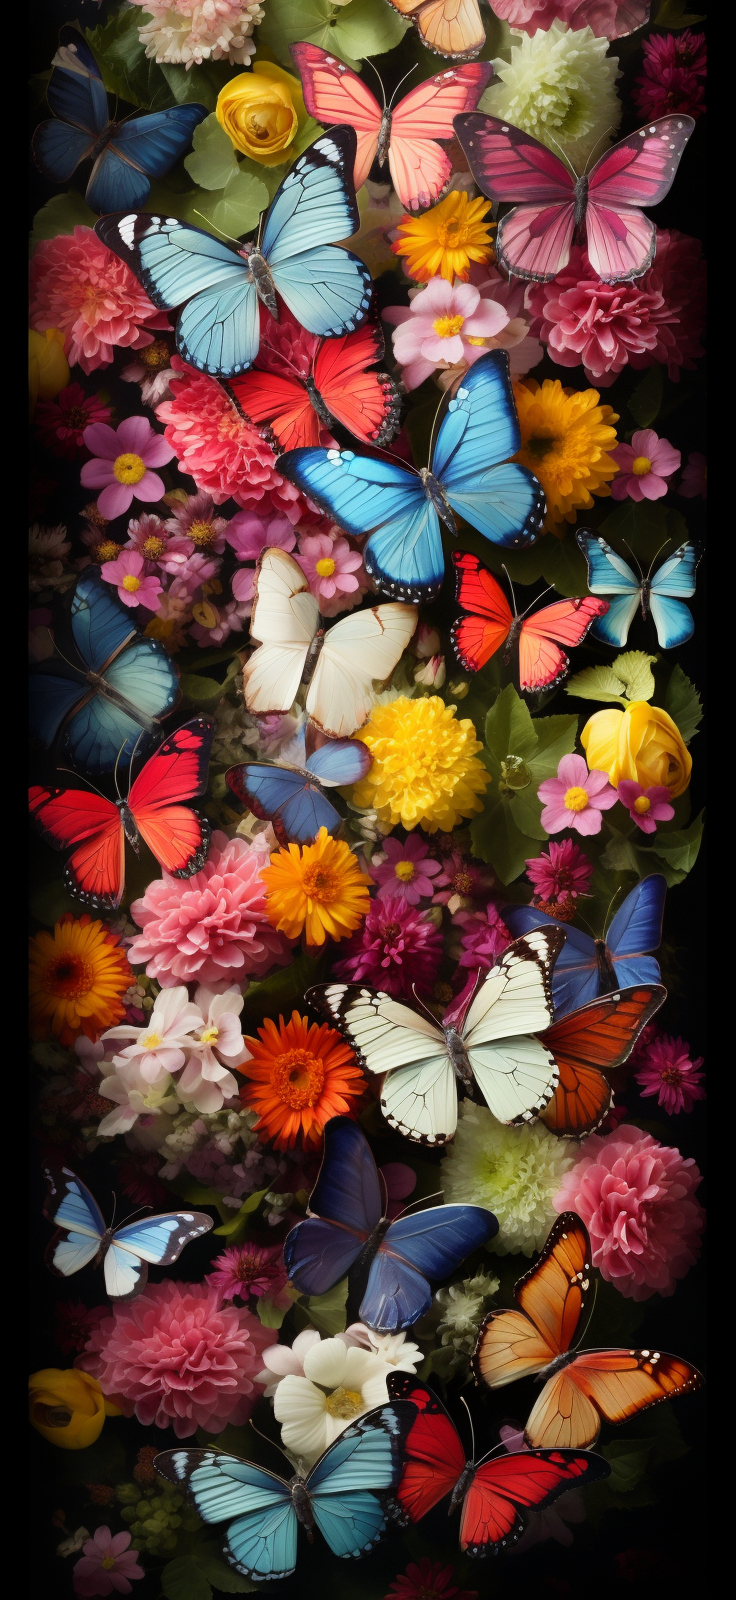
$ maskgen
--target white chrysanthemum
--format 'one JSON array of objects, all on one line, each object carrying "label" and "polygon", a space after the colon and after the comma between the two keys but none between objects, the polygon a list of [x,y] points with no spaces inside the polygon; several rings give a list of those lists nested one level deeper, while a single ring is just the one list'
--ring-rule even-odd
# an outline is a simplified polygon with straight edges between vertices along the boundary
[{"label": "white chrysanthemum", "polygon": [[146,48],[146,55],[159,63],[184,64],[188,70],[206,60],[226,60],[233,64],[246,64],[256,51],[251,36],[254,28],[263,20],[264,10],[258,0],[172,0],[133,0],[150,14],[150,19],[139,31],[139,38]]},{"label": "white chrysanthemum", "polygon": [[481,1270],[471,1277],[435,1293],[435,1301],[442,1314],[437,1329],[442,1346],[452,1345],[455,1350],[470,1354],[474,1348],[487,1300],[497,1292],[500,1286],[500,1279]]},{"label": "white chrysanthemum", "polygon": [[446,1202],[478,1204],[492,1211],[499,1221],[499,1231],[488,1247],[499,1254],[520,1253],[529,1256],[541,1248],[557,1215],[552,1202],[562,1176],[573,1164],[572,1142],[552,1135],[540,1122],[510,1128],[496,1121],[489,1109],[466,1100],[461,1105],[457,1133],[442,1162],[442,1183]]},{"label": "white chrysanthemum", "polygon": [[596,38],[589,26],[574,31],[555,21],[547,31],[538,30],[533,36],[515,36],[510,62],[496,59],[493,63],[497,79],[481,98],[480,106],[485,112],[504,119],[532,135],[557,154],[561,149],[579,174],[595,149],[596,158],[603,153],[620,122],[621,106],[614,86],[619,74],[617,58],[607,57],[608,38]]}]

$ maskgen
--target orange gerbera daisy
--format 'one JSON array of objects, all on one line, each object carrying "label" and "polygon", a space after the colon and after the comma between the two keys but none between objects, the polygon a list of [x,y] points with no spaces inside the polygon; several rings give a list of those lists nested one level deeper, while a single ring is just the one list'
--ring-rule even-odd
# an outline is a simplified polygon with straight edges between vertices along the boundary
[{"label": "orange gerbera daisy", "polygon": [[337,941],[355,931],[370,907],[369,886],[372,880],[362,872],[356,857],[345,842],[334,840],[322,826],[313,845],[301,847],[293,843],[271,855],[269,866],[263,869],[261,876],[266,888],[266,912],[273,925],[293,940],[305,932],[307,944],[316,946],[324,944],[328,936]]},{"label": "orange gerbera daisy", "polygon": [[93,921],[88,913],[77,919],[67,913],[60,918],[52,932],[43,930],[30,940],[30,1021],[32,1038],[40,1040],[54,1034],[66,1048],[82,1033],[94,1041],[106,1029],[121,1021],[124,1015],[122,997],[135,979],[118,937],[102,921]]},{"label": "orange gerbera daisy", "polygon": [[247,1037],[243,1040],[252,1057],[237,1069],[250,1081],[241,1088],[241,1101],[259,1114],[259,1121],[255,1126],[262,1139],[273,1141],[275,1148],[283,1150],[294,1147],[301,1131],[304,1146],[317,1146],[327,1121],[334,1116],[352,1112],[365,1087],[365,1081],[352,1051],[338,1032],[327,1025],[311,1024],[294,1010],[288,1023],[279,1015],[278,1028],[270,1018],[258,1030],[259,1038]]}]

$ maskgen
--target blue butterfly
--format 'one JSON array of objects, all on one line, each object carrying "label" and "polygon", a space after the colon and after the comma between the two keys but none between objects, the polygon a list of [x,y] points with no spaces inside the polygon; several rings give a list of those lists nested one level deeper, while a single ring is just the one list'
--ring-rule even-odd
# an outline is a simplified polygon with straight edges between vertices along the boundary
[{"label": "blue butterfly", "polygon": [[372,757],[366,745],[360,741],[346,738],[329,741],[309,754],[303,767],[282,767],[258,763],[248,763],[230,768],[225,775],[229,788],[257,817],[271,821],[279,842],[285,846],[291,840],[303,845],[312,842],[323,825],[330,833],[342,822],[341,816],[324,792],[324,788],[352,784],[364,778],[372,763]]},{"label": "blue butterfly", "polygon": [[661,941],[666,882],[663,875],[655,873],[643,878],[629,894],[616,914],[604,939],[597,940],[569,924],[562,923],[530,905],[507,906],[503,913],[505,923],[515,939],[535,928],[556,927],[565,933],[565,944],[556,962],[552,976],[553,998],[557,1017],[566,1014],[605,993],[641,984],[660,984],[661,978],[659,964],[650,953],[658,948]]},{"label": "blue butterfly", "polygon": [[691,613],[684,601],[695,594],[695,574],[699,559],[699,551],[690,543],[683,544],[661,565],[653,577],[637,576],[628,564],[602,538],[587,530],[579,530],[576,538],[588,564],[588,583],[591,593],[609,599],[609,611],[593,623],[591,635],[609,645],[621,647],[626,644],[630,627],[640,603],[643,619],[651,612],[661,649],[671,649],[684,643],[693,635],[694,625]]},{"label": "blue butterfly", "polygon": [[176,343],[182,358],[201,370],[220,377],[233,377],[251,367],[260,345],[260,302],[278,319],[277,293],[292,314],[310,333],[323,337],[343,336],[363,322],[371,304],[371,275],[361,260],[345,248],[334,248],[334,242],[348,237],[358,229],[359,217],[352,180],[357,136],[352,128],[336,128],[316,141],[294,164],[280,186],[264,219],[262,242],[235,251],[206,232],[170,218],[145,214],[103,218],[95,227],[99,237],[131,266],[154,304],[167,310],[184,305],[177,322]]},{"label": "blue butterfly", "polygon": [[428,1279],[444,1279],[465,1257],[498,1232],[497,1218],[485,1208],[464,1204],[433,1207],[388,1223],[383,1215],[379,1174],[368,1142],[359,1126],[348,1117],[334,1117],[325,1125],[323,1162],[310,1199],[308,1217],[290,1231],[284,1245],[284,1259],[291,1282],[302,1294],[324,1294],[355,1267],[355,1278],[367,1272],[367,1282],[360,1309],[360,1320],[383,1334],[407,1329],[430,1309],[433,1297]]},{"label": "blue butterfly", "polygon": [[205,106],[191,103],[118,123],[109,121],[107,95],[98,64],[83,35],[70,25],[60,31],[60,47],[53,59],[47,97],[54,118],[40,124],[33,135],[32,148],[37,165],[45,176],[56,183],[67,183],[80,163],[91,158],[94,164],[84,197],[91,210],[101,213],[144,204],[150,192],[150,179],[164,177],[190,146],[193,130],[208,114]]},{"label": "blue butterfly", "polygon": [[32,672],[30,683],[30,715],[32,736],[47,750],[63,730],[65,744],[75,762],[96,774],[112,770],[118,758],[128,761],[143,729],[149,734],[161,734],[160,719],[173,710],[179,699],[179,671],[160,641],[141,636],[130,620],[130,614],[97,572],[91,569],[78,578],[69,616],[53,638],[58,652]]},{"label": "blue butterfly", "polygon": [[111,1299],[133,1299],[146,1285],[149,1264],[164,1266],[175,1262],[187,1242],[211,1230],[214,1222],[205,1213],[182,1211],[152,1216],[122,1224],[116,1229],[107,1226],[100,1210],[90,1191],[71,1170],[63,1168],[59,1171],[43,1169],[49,1188],[43,1210],[45,1215],[59,1230],[47,1247],[46,1262],[57,1275],[68,1277],[92,1262],[104,1262],[105,1288]]},{"label": "blue butterfly", "polygon": [[523,466],[506,460],[520,448],[520,435],[506,353],[499,349],[482,356],[464,376],[454,398],[446,404],[429,469],[414,470],[392,460],[382,460],[353,451],[312,447],[287,452],[279,457],[279,470],[352,535],[371,534],[364,550],[365,567],[381,588],[395,598],[416,602],[431,599],[439,592],[445,571],[440,522],[456,537],[455,511],[494,544],[511,549],[532,544],[541,531],[545,512],[544,494],[536,478]]},{"label": "blue butterfly", "polygon": [[153,1463],[160,1474],[187,1493],[204,1523],[229,1522],[224,1547],[226,1560],[249,1579],[286,1578],[296,1567],[298,1526],[301,1522],[311,1543],[315,1524],[336,1556],[359,1558],[381,1541],[389,1522],[385,1492],[397,1487],[403,1472],[402,1446],[417,1412],[411,1402],[398,1400],[368,1412],[346,1428],[304,1477],[298,1474],[288,1481],[250,1461],[242,1460],[226,1452],[192,1448],[175,1449],[158,1454]]}]

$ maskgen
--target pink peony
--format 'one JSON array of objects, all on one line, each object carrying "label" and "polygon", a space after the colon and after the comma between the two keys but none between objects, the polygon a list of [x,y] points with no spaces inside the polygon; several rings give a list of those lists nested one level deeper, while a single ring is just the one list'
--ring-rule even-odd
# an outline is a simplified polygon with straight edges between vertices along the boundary
[{"label": "pink peony", "polygon": [[96,394],[87,396],[79,383],[74,382],[65,387],[53,401],[38,401],[34,415],[34,425],[39,431],[42,441],[53,454],[64,459],[73,459],[84,450],[84,431],[92,423],[108,423],[112,414],[111,408]]},{"label": "pink peony", "polygon": [[337,602],[342,609],[347,602],[346,597],[353,594],[358,599],[361,585],[357,573],[362,566],[362,558],[359,552],[353,550],[346,537],[331,538],[329,534],[307,535],[301,537],[299,543],[298,561],[305,573],[312,593],[320,601]]},{"label": "pink peony", "polygon": [[609,784],[606,772],[594,771],[589,772],[584,757],[571,753],[560,760],[557,777],[543,781],[537,792],[544,805],[540,821],[547,834],[559,832],[566,828],[572,828],[585,836],[600,833],[602,823],[601,811],[608,809],[617,802],[617,791]]},{"label": "pink peony", "polygon": [[667,481],[681,465],[681,454],[665,439],[660,439],[652,428],[634,432],[630,444],[620,443],[611,454],[619,467],[619,473],[612,483],[611,492],[614,499],[621,500],[628,498],[636,502],[659,499],[666,494],[669,486]]},{"label": "pink peony", "polygon": [[149,1285],[133,1302],[115,1304],[111,1314],[94,1331],[76,1365],[97,1378],[106,1397],[145,1426],[172,1427],[178,1438],[191,1437],[199,1427],[217,1435],[229,1424],[244,1425],[258,1396],[253,1379],[262,1366],[261,1351],[276,1340],[276,1332],[264,1328],[246,1309],[220,1308],[220,1292],[207,1282],[193,1284],[169,1280]]},{"label": "pink peony", "polygon": [[157,502],[163,497],[165,490],[163,480],[150,468],[159,467],[170,461],[174,453],[172,447],[161,434],[155,432],[148,420],[142,416],[133,416],[125,419],[116,430],[105,423],[93,423],[83,431],[84,444],[94,457],[81,468],[80,480],[84,487],[103,490],[98,496],[98,509],[105,518],[112,520],[126,512],[134,499],[146,502]]},{"label": "pink peony", "polygon": [[462,930],[460,967],[488,971],[495,965],[499,956],[511,941],[512,937],[494,903],[490,901],[483,911],[473,912],[461,910],[455,913],[453,920]]},{"label": "pink peony", "polygon": [[410,297],[409,307],[388,307],[383,314],[385,320],[397,326],[393,336],[394,356],[403,368],[402,378],[407,390],[416,388],[437,369],[471,364],[483,354],[487,340],[494,339],[509,322],[509,316],[497,301],[481,299],[480,291],[474,285],[457,280],[452,284],[440,277],[434,277]]},{"label": "pink peony", "polygon": [[344,955],[333,969],[336,976],[346,978],[352,982],[363,982],[392,995],[411,999],[413,986],[425,992],[430,989],[438,974],[443,948],[441,932],[431,920],[413,910],[402,898],[375,899],[361,928],[344,946]]},{"label": "pink peony", "polygon": [[706,1093],[701,1083],[703,1058],[690,1059],[689,1045],[680,1038],[663,1034],[650,1040],[643,1051],[637,1051],[636,1079],[643,1097],[658,1095],[658,1103],[669,1115],[691,1110],[696,1102],[705,1098]]},{"label": "pink peony", "polygon": [[674,809],[670,803],[670,791],[664,786],[652,786],[645,789],[637,781],[621,779],[617,789],[619,799],[641,831],[650,834],[656,832],[658,822],[671,820],[674,815]]},{"label": "pink peony", "polygon": [[131,903],[131,915],[144,931],[130,940],[129,957],[134,964],[146,963],[146,972],[164,987],[197,981],[225,989],[235,981],[242,990],[248,976],[262,976],[274,965],[284,965],[290,960],[290,948],[269,922],[265,908],[265,891],[260,870],[268,864],[270,852],[265,836],[259,835],[250,843],[239,837],[230,840],[219,831],[213,833],[205,867],[186,880],[167,875],[149,882],[143,897]]},{"label": "pink peony", "polygon": [[153,342],[152,329],[169,328],[167,314],[154,307],[129,267],[100,241],[91,229],[77,225],[72,235],[61,235],[38,243],[31,264],[30,287],[30,327],[38,332],[57,327],[65,333],[65,351],[70,365],[80,365],[86,374],[111,363],[116,347],[139,349]]},{"label": "pink peony", "polygon": [[676,230],[657,229],[657,247],[655,260],[644,281],[660,287],[668,312],[667,347],[663,355],[656,357],[666,363],[669,378],[678,380],[680,368],[694,370],[697,359],[704,354],[700,339],[705,320],[707,266],[703,259],[701,242]]},{"label": "pink peony", "polygon": [[649,20],[650,0],[492,0],[491,8],[495,15],[515,28],[533,36],[540,29],[546,32],[555,20],[564,23],[569,29],[580,30],[588,26],[597,37],[618,38],[635,31]]},{"label": "pink peony", "polygon": [[637,78],[631,95],[646,121],[674,113],[687,114],[696,119],[705,111],[704,81],[707,71],[707,56],[705,35],[686,29],[679,33],[653,34],[643,42],[643,61],[644,75]]},{"label": "pink peony", "polygon": [[594,868],[579,846],[572,840],[565,840],[560,842],[550,841],[547,852],[543,851],[539,857],[526,860],[527,877],[534,886],[536,902],[571,902],[580,895],[585,895],[589,890]]},{"label": "pink peony", "polygon": [[402,843],[397,839],[388,838],[382,843],[386,860],[377,866],[371,861],[371,874],[375,882],[379,885],[378,898],[397,897],[410,904],[417,904],[420,899],[432,897],[434,886],[432,880],[441,870],[440,863],[429,857],[429,844],[418,834],[413,832]]},{"label": "pink peony", "polygon": [[137,1562],[138,1550],[129,1548],[132,1535],[127,1532],[120,1532],[113,1536],[109,1528],[103,1524],[82,1546],[83,1554],[73,1567],[73,1586],[76,1594],[83,1597],[106,1596],[113,1592],[126,1594],[131,1593],[131,1581],[145,1577],[145,1571]]},{"label": "pink peony", "polygon": [[559,1213],[570,1209],[582,1217],[590,1235],[593,1266],[626,1297],[642,1301],[656,1291],[667,1297],[697,1258],[700,1246],[699,1236],[705,1225],[705,1212],[693,1195],[702,1177],[694,1160],[683,1158],[677,1149],[665,1147],[635,1126],[623,1124],[608,1136],[590,1135],[575,1166],[564,1175],[553,1203]]},{"label": "pink peony", "polygon": [[100,570],[101,576],[105,581],[116,587],[119,599],[130,608],[140,605],[153,612],[157,611],[161,603],[162,585],[158,577],[152,574],[145,575],[146,563],[143,556],[136,550],[124,549],[115,560],[103,563]]},{"label": "pink peony", "polygon": [[707,500],[707,459],[702,453],[692,452],[689,456],[676,491],[683,497],[690,498],[700,497]]}]

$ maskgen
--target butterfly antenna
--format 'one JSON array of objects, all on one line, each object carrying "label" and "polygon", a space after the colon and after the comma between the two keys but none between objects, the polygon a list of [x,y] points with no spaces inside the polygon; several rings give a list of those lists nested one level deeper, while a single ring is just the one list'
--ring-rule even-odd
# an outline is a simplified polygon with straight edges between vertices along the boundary
[{"label": "butterfly antenna", "polygon": [[647,582],[651,576],[651,575],[654,564],[661,552],[665,549],[667,545],[673,542],[671,537],[664,541],[655,554],[650,563],[647,575]]},{"label": "butterfly antenna", "polygon": [[261,1432],[255,1425],[251,1418],[249,1423],[254,1433],[263,1439],[267,1443],[277,1450],[283,1455],[289,1466],[293,1471],[293,1464],[286,1451],[273,1440]]},{"label": "butterfly antenna", "polygon": [[475,1463],[476,1469],[478,1468],[491,1457],[496,1454],[507,1450],[505,1445],[502,1440],[500,1443],[493,1447],[488,1451]]},{"label": "butterfly antenna", "polygon": [[396,1221],[405,1216],[416,1206],[424,1205],[427,1201],[444,1195],[444,1190],[436,1191],[429,1195],[420,1197],[403,1208],[396,1218],[392,1219]]},{"label": "butterfly antenna", "polygon": [[125,748],[125,741],[118,750],[113,775],[114,782],[119,802],[122,801],[122,797],[119,786],[118,779],[118,767],[123,751]]},{"label": "butterfly antenna", "polygon": [[541,591],[539,595],[535,596],[531,603],[521,615],[522,618],[527,616],[534,606],[543,598],[545,594],[554,590],[554,585],[548,585]]},{"label": "butterfly antenna", "polygon": [[427,465],[429,467],[432,460],[435,432],[438,420],[444,401],[444,395],[438,405],[435,414],[432,425],[430,436]]},{"label": "butterfly antenna", "polygon": [[574,1348],[579,1350],[587,1333],[593,1318],[597,1298],[598,1288],[598,1280],[594,1280],[594,1290],[591,1308],[585,1323],[584,1327],[576,1341]]},{"label": "butterfly antenna", "polygon": [[114,1227],[116,1210],[116,1205],[117,1199],[116,1194],[113,1190],[112,1199],[112,1215],[110,1225],[111,1230]]},{"label": "butterfly antenna", "polygon": [[[213,223],[202,213],[195,209],[192,213],[199,217],[208,224],[208,229],[213,228],[223,237],[240,247],[241,240],[220,229]],[[260,236],[260,223],[259,225],[259,238]]]},{"label": "butterfly antenna", "polygon": [[471,1437],[471,1452],[473,1460],[475,1460],[475,1440],[473,1422],[470,1409],[463,1395],[459,1397],[464,1406],[468,1415]]},{"label": "butterfly antenna", "polygon": [[83,675],[80,668],[74,665],[63,653],[55,640],[50,628],[45,629],[48,633],[55,651],[66,664],[75,672],[81,676]]},{"label": "butterfly antenna", "polygon": [[108,798],[87,778],[82,778],[80,774],[71,769],[64,767],[58,767],[56,770],[61,773],[65,773],[85,783],[104,800]]},{"label": "butterfly antenna", "polygon": [[622,892],[623,886],[619,886],[614,893],[609,902],[603,925],[603,932],[602,937],[605,939],[611,908],[618,895]]},{"label": "butterfly antenna", "polygon": [[366,58],[364,62],[364,65],[368,66],[374,73],[378,80],[382,95],[384,112],[389,109],[386,99],[385,87],[382,79],[378,71],[370,60]]},{"label": "butterfly antenna", "polygon": [[[136,741],[131,754],[129,766],[128,789],[128,798],[130,794],[131,784],[131,776],[133,764],[140,743],[145,731],[142,729]],[[118,760],[119,760],[122,749],[118,754]],[[116,762],[116,771],[117,769],[117,760]]]},{"label": "butterfly antenna", "polygon": [[643,570],[638,558],[628,542],[624,537],[622,541],[625,545],[632,559],[635,563],[638,570],[641,581],[644,582]]},{"label": "butterfly antenna", "polygon": [[[404,75],[397,85],[392,95],[387,109],[391,109],[397,94],[401,86],[418,68],[418,62]],[[384,106],[385,104],[385,97],[384,99]]]},{"label": "butterfly antenna", "polygon": [[412,991],[413,997],[418,1007],[423,1011],[425,1015],[432,1023],[435,1028],[440,1026],[436,1017],[429,1007],[422,999],[418,993],[415,984],[412,984]]},{"label": "butterfly antenna", "polygon": [[583,172],[583,176],[588,172],[593,156],[600,143],[616,130],[611,126],[603,132],[596,141],[587,159]]},{"label": "butterfly antenna", "polygon": [[505,575],[510,592],[515,617],[518,616],[514,587],[508,571],[504,563],[502,565],[502,569]]},{"label": "butterfly antenna", "polygon": [[573,175],[576,181],[579,181],[579,176],[571,161],[562,148],[552,136],[548,132],[547,137],[551,143],[555,145],[563,162],[568,168]]}]

